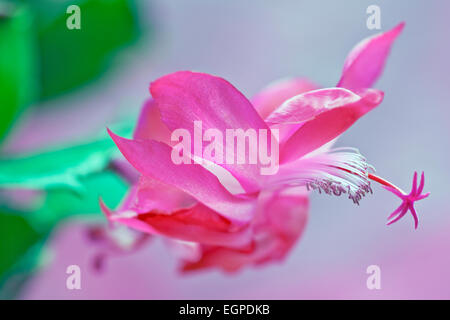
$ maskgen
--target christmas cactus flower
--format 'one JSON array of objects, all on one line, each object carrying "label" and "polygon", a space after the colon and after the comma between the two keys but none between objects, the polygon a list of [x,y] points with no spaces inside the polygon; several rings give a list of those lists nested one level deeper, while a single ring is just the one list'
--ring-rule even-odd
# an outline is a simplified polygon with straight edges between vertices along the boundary
[{"label": "christmas cactus flower", "polygon": [[382,102],[384,93],[371,87],[381,73],[393,42],[405,27],[403,23],[389,31],[372,37],[363,41],[352,50],[345,61],[341,78],[336,87],[321,88],[307,80],[300,78],[279,81],[267,87],[250,100],[226,80],[208,74],[185,71],[177,72],[159,78],[150,85],[151,98],[144,104],[133,138],[126,139],[109,132],[117,146],[126,159],[140,174],[121,207],[114,212],[100,203],[109,220],[152,235],[160,235],[170,239],[171,245],[182,257],[182,270],[193,270],[214,267],[227,271],[234,271],[248,265],[256,265],[284,258],[303,232],[308,217],[308,196],[311,190],[337,196],[346,196],[357,205],[366,194],[372,193],[372,183],[376,182],[402,200],[401,206],[389,216],[390,223],[397,221],[410,210],[417,226],[417,216],[413,204],[429,195],[422,193],[424,185],[423,173],[418,187],[415,173],[411,193],[407,194],[385,179],[375,175],[373,168],[357,150],[352,148],[332,148],[333,142],[357,120]]}]

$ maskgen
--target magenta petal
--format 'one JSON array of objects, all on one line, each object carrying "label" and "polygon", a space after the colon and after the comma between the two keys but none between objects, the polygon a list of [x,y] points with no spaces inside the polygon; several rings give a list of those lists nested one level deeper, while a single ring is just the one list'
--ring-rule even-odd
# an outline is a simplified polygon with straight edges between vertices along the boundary
[{"label": "magenta petal", "polygon": [[160,112],[156,107],[154,102],[151,98],[147,100],[142,108],[133,137],[136,139],[152,139],[158,141],[165,142],[166,144],[170,144],[170,132],[166,125],[162,122]]},{"label": "magenta petal", "polygon": [[[133,187],[118,211],[111,211],[100,199],[100,206],[110,222],[116,222],[147,234],[161,235],[172,238],[212,245],[240,246],[248,245],[251,240],[251,227],[247,224],[235,224],[214,211],[198,202],[190,203],[190,207],[184,200],[186,196],[183,192],[167,185],[142,176],[138,187]],[[148,211],[144,212],[147,207]]]},{"label": "magenta petal", "polygon": [[126,159],[143,175],[173,186],[185,192],[212,209],[220,213],[224,216],[234,221],[246,222],[252,218],[254,203],[253,199],[244,198],[232,195],[219,181],[217,177],[201,166],[196,164],[184,164],[178,165],[174,164],[171,158],[171,147],[163,143],[152,140],[129,140],[120,137],[108,130],[110,135]]},{"label": "magenta petal", "polygon": [[239,248],[235,248],[215,246],[204,246],[202,249],[201,258],[195,261],[185,261],[183,267],[183,271],[190,271],[209,268],[219,268],[228,272],[233,272],[247,266],[264,264],[264,263],[282,260],[301,236],[306,225],[308,214],[308,200],[307,196],[299,195],[282,195],[274,194],[264,200],[254,222],[254,237],[252,245]]},{"label": "magenta petal", "polygon": [[[137,214],[152,212],[164,214],[170,214],[175,211],[189,208],[198,203],[194,198],[181,190],[177,188],[154,179],[141,175],[135,185],[133,185],[117,211],[121,213],[127,212]],[[106,210],[105,213],[109,213]]]},{"label": "magenta petal", "polygon": [[[173,131],[180,128],[187,129],[194,138],[194,121],[202,121],[202,130],[217,129],[223,133],[228,129],[241,129],[246,130],[251,128],[256,130],[268,128],[246,97],[224,79],[206,74],[184,71],[186,72],[177,72],[160,78],[151,84],[150,91],[161,114],[163,122]],[[259,190],[260,169],[258,165],[246,164],[242,165],[217,163],[232,173],[239,181],[246,191],[250,192]]]},{"label": "magenta petal", "polygon": [[342,88],[327,88],[325,89],[313,90],[293,97],[283,103],[277,108],[266,118],[266,122],[272,124],[296,124],[308,121],[323,112],[336,108],[348,105],[361,100],[361,97],[349,90]]},{"label": "magenta petal", "polygon": [[288,100],[280,109],[275,111],[273,116],[268,117],[268,121],[277,121],[281,124],[283,120],[289,123],[297,121],[305,121],[303,125],[280,147],[280,163],[292,161],[318,148],[337,137],[350,127],[355,121],[381,103],[384,95],[380,90],[370,89],[361,90],[358,95],[346,89],[340,88],[332,88],[313,91]]},{"label": "magenta petal", "polygon": [[160,234],[171,238],[211,245],[217,245],[234,247],[248,245],[251,240],[251,229],[248,225],[238,226],[234,225],[228,220],[209,208],[201,204],[199,204],[189,209],[180,210],[169,215],[149,213],[139,215],[137,218],[149,225],[153,229]]},{"label": "magenta petal", "polygon": [[146,233],[153,234],[157,233],[151,226],[140,220],[136,219],[138,215],[134,212],[127,210],[123,210],[121,209],[118,213],[111,210],[107,207],[100,198],[100,206],[102,211],[111,223],[116,222],[120,223],[126,226],[139,231]]},{"label": "magenta petal", "polygon": [[191,207],[197,202],[194,198],[177,188],[154,179],[149,178],[145,176],[141,176],[137,185],[135,188],[135,197],[129,207],[132,210],[140,214],[150,212],[155,212],[169,214],[175,211]]},{"label": "magenta petal", "polygon": [[317,89],[320,87],[306,79],[300,78],[291,78],[277,81],[263,89],[252,98],[251,101],[260,116],[264,119],[285,101],[297,95],[313,90]]},{"label": "magenta petal", "polygon": [[370,88],[382,73],[384,66],[392,45],[395,40],[404,28],[405,23],[403,22],[389,31],[367,38],[362,41],[354,47],[346,58],[341,78],[337,86],[351,89]]}]

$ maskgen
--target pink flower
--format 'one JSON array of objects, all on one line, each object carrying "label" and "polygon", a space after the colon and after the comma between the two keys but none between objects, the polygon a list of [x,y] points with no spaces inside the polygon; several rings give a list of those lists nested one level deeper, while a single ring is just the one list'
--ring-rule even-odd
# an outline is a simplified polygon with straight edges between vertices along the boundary
[{"label": "pink flower", "polygon": [[[133,139],[128,140],[109,132],[113,140],[128,161],[141,175],[121,209],[114,213],[102,205],[110,221],[120,223],[143,232],[173,239],[173,245],[178,251],[189,253],[183,259],[183,270],[190,270],[217,267],[227,271],[233,271],[247,265],[256,265],[283,258],[300,237],[306,224],[308,211],[308,190],[312,189],[338,196],[344,194],[357,204],[371,190],[371,180],[380,183],[404,201],[395,213],[398,221],[409,208],[416,220],[413,202],[422,199],[423,182],[417,190],[415,176],[412,193],[407,195],[396,186],[372,174],[373,169],[356,149],[346,148],[331,149],[333,142],[357,120],[382,102],[384,93],[371,87],[381,73],[393,42],[403,29],[403,23],[393,29],[365,40],[355,47],[346,59],[342,75],[337,87],[321,89],[305,79],[285,80],[272,85],[257,94],[251,102],[226,80],[207,74],[182,71],[161,77],[150,85],[151,97],[143,107]],[[270,134],[266,147],[279,146],[279,170],[273,175],[262,175],[262,163],[222,162],[205,150],[209,145],[201,145],[199,150],[183,154],[191,164],[175,164],[171,156],[177,146],[170,136],[173,131],[182,128],[194,137],[200,120],[202,125],[200,133],[212,129],[225,133],[227,129],[253,130]],[[249,148],[237,156],[249,160],[255,151]],[[221,151],[227,148],[221,141],[214,141]]]}]

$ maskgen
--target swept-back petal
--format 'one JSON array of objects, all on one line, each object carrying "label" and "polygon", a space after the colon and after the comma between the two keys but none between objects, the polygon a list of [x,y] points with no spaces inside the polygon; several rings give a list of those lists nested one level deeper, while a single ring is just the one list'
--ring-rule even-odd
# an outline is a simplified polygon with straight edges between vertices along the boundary
[{"label": "swept-back petal", "polygon": [[234,221],[246,222],[252,219],[254,203],[254,199],[232,195],[219,181],[217,177],[200,165],[196,164],[182,164],[178,165],[174,164],[171,158],[171,154],[172,148],[166,144],[152,140],[129,140],[118,136],[108,130],[110,135],[126,159],[143,175],[173,186],[185,192],[212,209],[215,210],[224,216]]},{"label": "swept-back petal", "polygon": [[[151,178],[141,175],[140,175],[134,184],[132,184],[126,196],[121,203],[117,211],[122,213],[127,212],[138,214],[152,212],[163,214],[170,214],[175,211],[189,208],[198,203],[197,200],[183,191],[173,186]],[[132,167],[135,170],[128,162],[126,163]]]},{"label": "swept-back petal", "polygon": [[170,132],[166,125],[162,122],[161,117],[159,110],[156,106],[153,99],[149,98],[144,104],[141,110],[133,137],[136,139],[152,139],[158,141],[165,142],[166,144],[170,144]]},{"label": "swept-back petal", "polygon": [[341,78],[337,86],[351,89],[370,88],[382,73],[384,66],[392,45],[395,40],[404,28],[405,23],[403,22],[392,29],[384,33],[381,33],[363,40],[352,49],[345,61]]},{"label": "swept-back petal", "polygon": [[[146,233],[151,234],[157,234],[157,232],[148,224],[138,219],[137,218],[138,214],[136,212],[122,208],[117,211],[114,211],[108,208],[100,198],[100,206],[102,211],[105,215],[109,222],[112,223],[117,222],[126,226],[133,229]],[[135,195],[130,194],[128,199],[132,199]]]},{"label": "swept-back petal", "polygon": [[347,105],[359,101],[361,97],[349,90],[342,88],[326,88],[310,91],[293,97],[283,103],[277,108],[267,117],[266,122],[272,124],[298,124],[310,120],[322,112]]},{"label": "swept-back petal", "polygon": [[164,215],[151,213],[139,215],[137,218],[150,226],[159,233],[165,236],[176,239],[210,245],[217,245],[234,247],[248,245],[251,240],[251,228],[249,224],[238,226],[209,208],[201,204],[198,204],[189,209],[181,210],[175,212],[170,215]]},{"label": "swept-back petal", "polygon": [[197,202],[194,198],[181,190],[173,186],[151,178],[141,175],[138,184],[134,188],[136,189],[133,201],[129,206],[129,208],[138,213],[157,212],[155,213],[169,214],[174,211],[186,208],[191,207]]},{"label": "swept-back petal", "polygon": [[[161,114],[163,121],[171,131],[179,128],[187,129],[194,138],[194,121],[202,121],[202,130],[213,129],[219,130],[225,136],[226,129],[241,129],[245,131],[249,129],[269,129],[244,95],[224,79],[206,74],[184,71],[166,75],[151,83],[150,91]],[[247,192],[259,190],[259,164],[225,164],[217,163],[227,168],[239,181]],[[213,161],[216,159],[207,159]],[[196,154],[196,156],[204,156]]]},{"label": "swept-back petal", "polygon": [[248,245],[251,240],[251,224],[237,225],[200,203],[198,203],[190,208],[177,210],[168,214],[162,214],[155,212],[150,212],[142,214],[138,214],[130,210],[119,209],[116,213],[110,210],[100,201],[103,212],[107,215],[109,222],[116,222],[129,227],[148,234],[159,235],[174,239],[194,242],[207,245],[215,245],[237,247]]},{"label": "swept-back petal", "polygon": [[263,264],[269,262],[278,261],[283,259],[302,234],[307,221],[308,213],[308,199],[306,195],[283,195],[275,193],[265,199],[262,204],[254,225],[254,238],[251,246],[245,246],[238,248],[232,248],[220,246],[201,246],[201,252],[200,259],[193,261],[184,261],[182,268],[183,271],[190,271],[208,268],[219,268],[225,271],[230,272],[236,271],[246,266]]},{"label": "swept-back petal", "polygon": [[288,101],[270,115],[267,121],[275,123],[303,123],[297,131],[295,131],[287,141],[280,146],[280,163],[291,161],[305,155],[337,137],[350,127],[355,121],[381,103],[384,96],[383,92],[375,89],[368,89],[360,90],[358,94],[343,88],[332,88],[330,89],[322,89],[306,93],[293,98]]},{"label": "swept-back petal", "polygon": [[285,101],[295,96],[308,91],[314,90],[319,88],[319,86],[304,78],[290,78],[288,79],[282,79],[270,84],[255,95],[251,100],[253,105],[261,117],[264,119]]}]

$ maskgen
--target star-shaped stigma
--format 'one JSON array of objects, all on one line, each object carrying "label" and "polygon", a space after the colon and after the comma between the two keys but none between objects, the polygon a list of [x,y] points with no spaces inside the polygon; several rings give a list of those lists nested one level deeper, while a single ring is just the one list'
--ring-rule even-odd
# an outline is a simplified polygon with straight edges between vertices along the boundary
[{"label": "star-shaped stigma", "polygon": [[422,194],[424,186],[425,180],[424,173],[422,172],[419,186],[417,186],[417,178],[418,174],[415,171],[413,179],[413,183],[410,194],[407,194],[399,188],[378,177],[378,179],[372,179],[383,184],[383,188],[391,192],[400,198],[402,201],[401,205],[388,217],[389,222],[386,224],[389,225],[398,221],[410,211],[414,219],[415,225],[416,230],[418,226],[418,217],[416,211],[414,207],[414,203],[427,197],[431,194],[429,193]]}]

